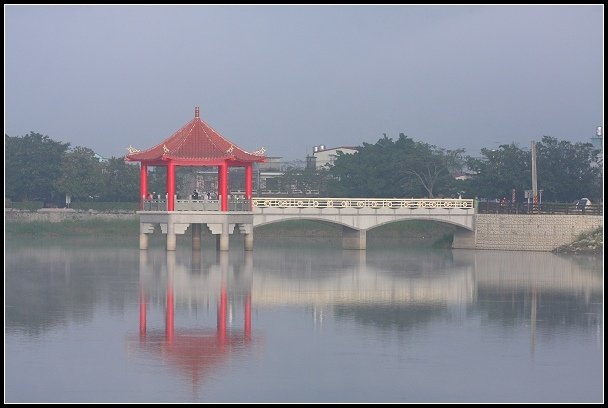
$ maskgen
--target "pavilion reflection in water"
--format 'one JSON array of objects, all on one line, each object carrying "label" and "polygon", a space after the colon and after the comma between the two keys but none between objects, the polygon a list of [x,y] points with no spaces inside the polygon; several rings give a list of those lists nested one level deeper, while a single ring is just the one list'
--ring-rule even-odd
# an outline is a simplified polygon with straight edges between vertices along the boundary
[{"label": "pavilion reflection in water", "polygon": [[[147,251],[140,251],[139,332],[139,336],[128,336],[130,346],[162,360],[163,363],[173,367],[192,382],[194,388],[198,387],[200,381],[227,362],[230,356],[248,349],[252,342],[251,284],[252,264],[251,253],[246,253],[242,268],[237,270],[229,265],[229,252],[217,252],[217,262],[203,268],[200,251],[193,251],[191,268],[181,264],[176,264],[176,252],[166,252],[166,269],[156,260],[149,259]],[[175,320],[176,308],[189,307],[192,301],[201,302],[201,295],[209,304],[217,304],[217,323],[215,327],[199,328],[180,328],[180,322]],[[164,302],[164,329],[149,327],[148,322],[155,310],[161,308]],[[231,327],[229,320],[232,316],[232,306],[240,306],[242,310],[242,325],[239,329]],[[195,300],[191,295],[196,292]]]}]

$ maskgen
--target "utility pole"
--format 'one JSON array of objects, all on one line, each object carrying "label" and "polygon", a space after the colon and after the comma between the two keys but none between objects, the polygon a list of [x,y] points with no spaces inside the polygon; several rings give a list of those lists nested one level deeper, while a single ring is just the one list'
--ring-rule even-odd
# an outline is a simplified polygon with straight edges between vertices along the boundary
[{"label": "utility pole", "polygon": [[539,204],[538,197],[537,178],[536,155],[536,142],[532,140],[531,145],[531,154],[532,160],[531,158],[532,168],[532,183],[533,205],[533,213],[536,213],[538,210],[538,202]]}]

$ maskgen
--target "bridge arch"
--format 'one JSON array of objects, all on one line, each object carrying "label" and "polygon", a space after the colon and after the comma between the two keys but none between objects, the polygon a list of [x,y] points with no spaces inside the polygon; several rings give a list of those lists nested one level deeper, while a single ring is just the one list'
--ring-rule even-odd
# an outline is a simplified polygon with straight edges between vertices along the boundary
[{"label": "bridge arch", "polygon": [[431,214],[412,215],[408,214],[328,214],[324,213],[308,214],[303,211],[296,213],[288,213],[272,214],[259,208],[254,217],[253,226],[255,227],[293,220],[303,220],[327,223],[347,227],[354,230],[367,231],[385,225],[397,222],[412,220],[424,220],[453,225],[472,232],[474,228],[472,221],[472,217],[466,217],[460,216],[454,217],[450,215],[440,214],[435,215]]},{"label": "bridge arch", "polygon": [[419,216],[415,217],[390,220],[376,224],[367,229],[367,232],[390,224],[402,222],[414,221],[418,220],[423,221],[428,221],[435,222],[441,224],[446,224],[469,231],[473,231],[475,229],[471,226],[461,224],[463,223],[441,217],[432,217]]},{"label": "bridge arch", "polygon": [[254,217],[254,228],[285,222],[294,221],[308,221],[319,222],[324,224],[328,224],[351,228],[352,229],[356,230],[358,229],[346,223],[334,220],[330,220],[322,218],[310,216],[287,216],[283,218],[278,218],[262,221],[264,222],[256,222]]}]

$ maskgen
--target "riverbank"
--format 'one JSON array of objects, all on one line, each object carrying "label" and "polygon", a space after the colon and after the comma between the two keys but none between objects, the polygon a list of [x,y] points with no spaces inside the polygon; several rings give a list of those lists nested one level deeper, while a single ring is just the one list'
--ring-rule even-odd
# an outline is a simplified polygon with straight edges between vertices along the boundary
[{"label": "riverbank", "polygon": [[569,244],[558,247],[552,252],[559,253],[566,253],[577,254],[581,253],[588,254],[601,254],[603,251],[603,228],[598,228],[590,232],[581,234],[575,241]]},{"label": "riverbank", "polygon": [[66,237],[73,237],[78,238],[89,237],[93,238],[101,236],[129,236],[138,237],[139,221],[138,219],[115,220],[97,219],[92,220],[66,220],[57,222],[43,221],[22,222],[18,221],[11,221],[5,222],[5,234],[7,239],[20,237],[41,238]]},{"label": "riverbank", "polygon": [[[91,220],[65,220],[57,222],[43,221],[36,221],[26,222],[5,220],[5,239],[46,239],[60,237],[91,240],[99,238],[132,239],[137,242],[139,231],[139,219],[93,219]],[[368,232],[368,247],[389,245],[415,247],[449,248],[452,242],[454,227],[437,223],[425,221],[404,221],[390,224],[376,228]],[[310,221],[288,221],[254,228],[254,236],[257,243],[288,242],[300,241],[322,243],[341,243],[342,226],[325,223]],[[203,239],[212,239],[211,232],[203,228]],[[155,231],[151,239],[161,239],[161,231]],[[178,236],[178,240],[189,239],[189,232],[182,236]],[[238,239],[238,234],[233,237]]]}]

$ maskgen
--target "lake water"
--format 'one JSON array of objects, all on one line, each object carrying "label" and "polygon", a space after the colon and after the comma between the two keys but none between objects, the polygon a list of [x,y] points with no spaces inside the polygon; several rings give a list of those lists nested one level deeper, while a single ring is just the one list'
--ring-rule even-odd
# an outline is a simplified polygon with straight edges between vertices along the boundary
[{"label": "lake water", "polygon": [[193,254],[186,244],[179,244],[177,253],[167,253],[160,247],[140,252],[134,244],[61,241],[5,244],[5,402],[603,402],[603,258],[560,256],[548,253],[384,248],[347,252],[329,245],[289,243],[278,246],[266,242],[258,244],[252,253],[245,253],[239,245],[223,255],[207,249]]}]

